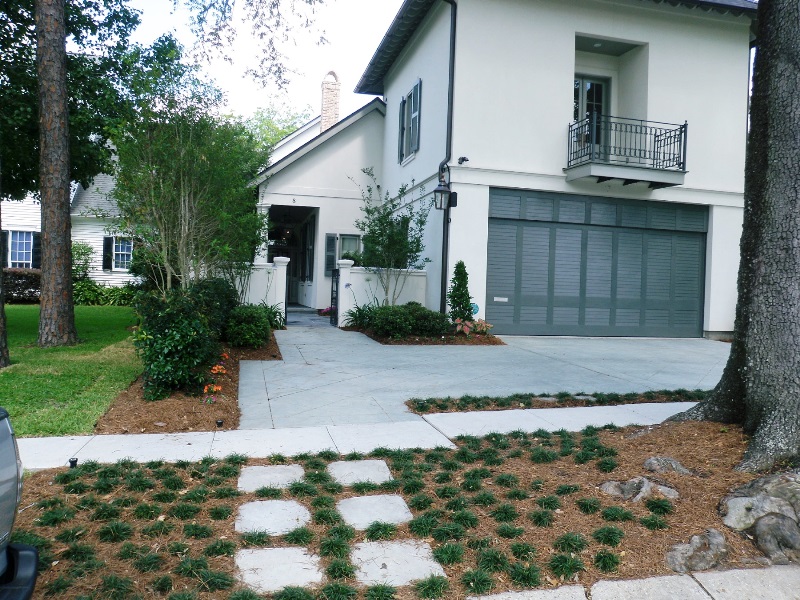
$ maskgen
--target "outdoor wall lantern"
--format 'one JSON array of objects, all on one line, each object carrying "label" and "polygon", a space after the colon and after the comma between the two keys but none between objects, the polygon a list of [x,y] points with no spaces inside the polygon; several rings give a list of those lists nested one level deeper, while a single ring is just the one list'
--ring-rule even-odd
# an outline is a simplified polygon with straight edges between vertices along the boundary
[{"label": "outdoor wall lantern", "polygon": [[444,169],[441,170],[438,186],[433,190],[434,201],[434,205],[437,210],[445,210],[457,206],[457,193],[451,191],[449,183],[445,179],[445,174]]}]

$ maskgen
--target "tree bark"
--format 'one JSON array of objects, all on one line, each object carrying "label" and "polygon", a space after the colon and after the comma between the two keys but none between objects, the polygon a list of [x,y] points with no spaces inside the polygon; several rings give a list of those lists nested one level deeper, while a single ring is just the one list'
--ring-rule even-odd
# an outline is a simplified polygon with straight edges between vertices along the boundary
[{"label": "tree bark", "polygon": [[[11,365],[7,337],[7,325],[4,302],[5,303],[3,280],[3,270],[6,264],[0,264],[0,369]],[[2,160],[0,157],[0,232],[2,229]]]},{"label": "tree bark", "polygon": [[35,23],[37,38],[37,69],[39,94],[40,178],[42,214],[42,262],[39,333],[38,344],[42,347],[72,345],[77,342],[72,291],[71,266],[70,180],[67,80],[66,75],[66,42],[64,0],[35,0]]},{"label": "tree bark", "polygon": [[676,419],[704,419],[741,423],[746,433],[752,437],[743,461],[738,468],[742,470],[762,470],[779,461],[796,457],[800,454],[800,267],[800,98],[796,92],[800,87],[800,4],[789,0],[761,0],[758,6],[759,44],[755,60],[750,130],[745,168],[744,217],[734,338],[729,359],[720,382],[708,400]]}]

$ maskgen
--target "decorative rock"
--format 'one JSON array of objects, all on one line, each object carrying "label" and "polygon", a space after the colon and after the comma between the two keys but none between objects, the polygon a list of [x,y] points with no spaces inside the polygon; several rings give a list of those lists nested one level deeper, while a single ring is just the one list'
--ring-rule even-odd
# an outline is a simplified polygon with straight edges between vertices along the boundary
[{"label": "decorative rock", "polygon": [[300,465],[275,465],[273,466],[260,466],[244,467],[241,471],[238,483],[238,489],[247,492],[252,492],[262,487],[287,488],[295,481],[300,481],[304,475],[304,468]]},{"label": "decorative rock", "polygon": [[394,524],[400,524],[408,522],[414,517],[403,498],[397,495],[375,495],[373,496],[355,497],[342,500],[337,503],[337,509],[346,523],[358,530],[364,530],[372,523],[377,521]]},{"label": "decorative rock", "polygon": [[382,584],[401,586],[434,575],[444,576],[445,574],[441,566],[434,560],[430,546],[426,543],[417,541],[403,541],[401,542],[367,542],[356,544],[351,553],[351,559],[356,569],[356,578],[359,582],[367,585]]},{"label": "decorative rock", "polygon": [[754,532],[757,546],[770,560],[774,564],[782,565],[788,564],[790,560],[797,561],[800,557],[800,529],[795,521],[785,515],[775,514],[770,514],[762,517],[755,524]]},{"label": "decorative rock", "polygon": [[680,462],[673,458],[666,456],[653,456],[645,461],[643,467],[649,471],[657,473],[674,472],[691,475],[693,473],[684,467]]},{"label": "decorative rock", "polygon": [[264,531],[273,536],[282,535],[308,523],[311,518],[309,511],[302,505],[294,501],[271,500],[246,503],[240,506],[235,523],[235,531],[240,532],[251,532]]},{"label": "decorative rock", "polygon": [[728,547],[723,535],[715,529],[707,529],[704,534],[692,536],[688,544],[677,544],[667,553],[666,560],[669,567],[674,571],[681,573],[706,570],[716,566],[727,557]]},{"label": "decorative rock", "polygon": [[594,396],[588,395],[577,395],[572,397],[576,400],[580,400],[592,403],[596,402],[596,398]]},{"label": "decorative rock", "polygon": [[721,510],[724,514],[723,521],[727,526],[738,531],[742,531],[751,528],[761,517],[772,513],[784,515],[796,521],[797,517],[792,507],[787,501],[780,498],[776,498],[763,494],[753,497],[726,497],[721,504]]},{"label": "decorative rock", "polygon": [[610,481],[604,483],[599,486],[600,490],[610,495],[635,502],[639,502],[652,496],[655,491],[666,497],[672,499],[679,499],[679,493],[671,487],[655,484],[645,477],[635,477],[626,482]]},{"label": "decorative rock", "polygon": [[328,472],[339,484],[349,486],[355,483],[362,482],[369,482],[378,484],[392,480],[392,475],[385,461],[381,460],[360,460],[358,461],[339,461],[330,463],[327,468]]}]

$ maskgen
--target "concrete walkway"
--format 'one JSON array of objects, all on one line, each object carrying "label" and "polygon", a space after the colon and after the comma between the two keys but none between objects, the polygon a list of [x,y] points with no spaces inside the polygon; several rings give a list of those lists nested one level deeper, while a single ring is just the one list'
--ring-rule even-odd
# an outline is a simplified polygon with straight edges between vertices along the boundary
[{"label": "concrete walkway", "polygon": [[275,332],[282,353],[283,361],[245,361],[241,364],[239,402],[241,412],[240,429],[252,429],[420,421],[420,417],[408,412],[404,404],[408,399],[441,396],[481,395],[502,396],[518,393],[638,392],[662,389],[711,389],[719,380],[731,345],[702,339],[578,338],[502,336],[505,346],[384,346],[359,333],[342,331],[329,325],[326,317],[290,313],[289,329]]}]

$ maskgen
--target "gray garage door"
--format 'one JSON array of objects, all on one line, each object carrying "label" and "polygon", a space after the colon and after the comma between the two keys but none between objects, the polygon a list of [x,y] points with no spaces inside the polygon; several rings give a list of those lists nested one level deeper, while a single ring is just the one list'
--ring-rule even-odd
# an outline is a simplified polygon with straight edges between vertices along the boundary
[{"label": "gray garage door", "polygon": [[566,335],[692,337],[702,335],[705,242],[707,227],[707,207],[611,199],[532,191],[492,190],[490,201],[486,318],[494,326],[493,333],[532,335]]}]

